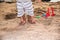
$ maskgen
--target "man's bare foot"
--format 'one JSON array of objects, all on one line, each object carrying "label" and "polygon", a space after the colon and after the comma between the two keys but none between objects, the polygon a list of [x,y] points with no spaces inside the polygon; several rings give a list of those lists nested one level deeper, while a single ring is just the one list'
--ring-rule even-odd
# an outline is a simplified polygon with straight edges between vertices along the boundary
[{"label": "man's bare foot", "polygon": [[32,24],[35,24],[36,22],[33,16],[28,16],[28,22]]}]

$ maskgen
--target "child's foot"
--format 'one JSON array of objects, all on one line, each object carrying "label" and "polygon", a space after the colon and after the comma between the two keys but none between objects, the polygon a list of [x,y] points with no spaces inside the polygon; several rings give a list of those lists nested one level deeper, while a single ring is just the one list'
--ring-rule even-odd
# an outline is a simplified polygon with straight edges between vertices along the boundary
[{"label": "child's foot", "polygon": [[19,19],[22,21],[18,24],[23,25],[26,23],[26,19],[25,16],[23,16]]},{"label": "child's foot", "polygon": [[22,21],[18,24],[21,25],[23,25],[27,22],[23,21]]},{"label": "child's foot", "polygon": [[32,24],[35,24],[37,22],[35,21],[33,16],[28,16],[28,22]]},{"label": "child's foot", "polygon": [[28,20],[29,23],[33,24],[37,23],[33,20]]}]

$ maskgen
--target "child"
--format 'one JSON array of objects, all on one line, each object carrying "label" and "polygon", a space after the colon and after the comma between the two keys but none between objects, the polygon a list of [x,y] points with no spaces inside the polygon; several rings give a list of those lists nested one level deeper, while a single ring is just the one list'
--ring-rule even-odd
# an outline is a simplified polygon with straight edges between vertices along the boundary
[{"label": "child", "polygon": [[[34,20],[34,10],[33,10],[32,1],[31,0],[17,0],[17,10],[18,10],[18,14],[17,14],[17,17],[20,17],[21,20],[20,24],[25,24],[26,23],[26,17],[25,17],[25,13],[28,15],[28,22],[32,23],[33,24],[35,23],[35,20]],[[24,12],[26,12],[24,13]]]}]

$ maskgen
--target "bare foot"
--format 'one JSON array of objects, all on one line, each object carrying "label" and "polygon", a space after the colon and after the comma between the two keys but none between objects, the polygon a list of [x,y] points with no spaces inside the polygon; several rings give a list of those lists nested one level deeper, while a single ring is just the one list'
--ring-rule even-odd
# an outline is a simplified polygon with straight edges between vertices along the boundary
[{"label": "bare foot", "polygon": [[35,20],[28,20],[29,23],[34,24],[36,23]]},{"label": "bare foot", "polygon": [[22,21],[18,24],[21,25],[23,25],[27,22],[23,21]]},{"label": "bare foot", "polygon": [[28,22],[32,24],[35,24],[36,22],[33,16],[28,16]]},{"label": "bare foot", "polygon": [[20,21],[22,21],[18,24],[20,25],[24,25],[26,23],[26,19],[24,14],[21,18],[20,16]]}]

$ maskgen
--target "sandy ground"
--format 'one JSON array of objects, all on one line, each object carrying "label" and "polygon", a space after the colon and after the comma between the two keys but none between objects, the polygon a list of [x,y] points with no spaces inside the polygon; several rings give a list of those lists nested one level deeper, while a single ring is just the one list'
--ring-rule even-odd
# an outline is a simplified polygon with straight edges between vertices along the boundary
[{"label": "sandy ground", "polygon": [[[48,4],[51,4],[52,7],[54,7],[55,13],[56,14],[54,17],[50,17],[46,19],[44,17],[42,17],[39,19],[36,18],[36,24],[31,24],[27,22],[25,25],[21,26],[21,25],[18,25],[20,21],[20,19],[16,17],[14,17],[11,19],[6,20],[5,18],[6,16],[5,15],[7,15],[7,14],[16,14],[18,12],[16,11],[16,4],[15,3],[8,4],[8,3],[0,3],[1,6],[0,6],[0,40],[60,40],[60,12],[59,12],[59,9],[60,9],[59,5],[60,6],[60,4],[59,4],[60,2],[55,4],[55,3],[43,3],[44,5],[42,5],[40,4],[40,7],[39,4],[38,5],[34,4],[34,8],[38,8],[38,7],[41,8],[41,9],[46,10],[48,8]],[[41,7],[41,6],[43,6]],[[45,5],[45,6],[44,5]],[[37,11],[37,10],[36,11]]]}]

